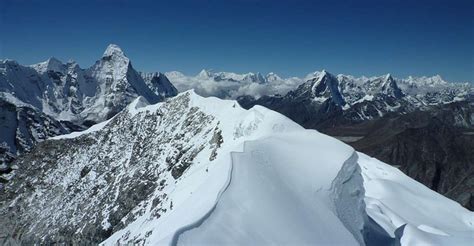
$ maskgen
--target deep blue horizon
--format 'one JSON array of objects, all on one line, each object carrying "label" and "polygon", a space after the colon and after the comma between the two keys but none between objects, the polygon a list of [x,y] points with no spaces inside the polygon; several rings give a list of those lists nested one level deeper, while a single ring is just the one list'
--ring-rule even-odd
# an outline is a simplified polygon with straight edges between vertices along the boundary
[{"label": "deep blue horizon", "polygon": [[280,2],[261,0],[216,1],[142,1],[120,0],[78,1],[3,0],[0,4],[0,26],[3,34],[0,40],[0,59],[12,58],[22,64],[35,64],[53,56],[65,62],[72,58],[85,68],[93,64],[102,54],[109,42],[118,44],[132,61],[135,68],[141,71],[180,71],[186,74],[195,74],[204,68],[220,71],[276,73],[284,77],[301,76],[313,71],[325,69],[334,73],[369,76],[390,73],[397,77],[441,75],[445,80],[456,82],[474,81],[474,1],[461,0],[447,1],[432,0],[412,1],[304,1],[300,0]]}]

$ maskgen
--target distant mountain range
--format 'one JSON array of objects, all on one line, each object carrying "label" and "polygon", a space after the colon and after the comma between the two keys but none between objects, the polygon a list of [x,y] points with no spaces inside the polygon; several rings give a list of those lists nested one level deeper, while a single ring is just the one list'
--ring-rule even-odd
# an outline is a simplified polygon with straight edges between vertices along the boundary
[{"label": "distant mountain range", "polygon": [[[473,173],[474,155],[472,151],[474,116],[473,112],[474,88],[470,83],[448,83],[439,76],[427,77],[410,77],[401,79],[388,75],[369,77],[356,77],[348,75],[334,75],[324,70],[311,73],[302,78],[295,77],[283,78],[275,74],[217,72],[210,70],[203,70],[195,76],[188,76],[176,71],[164,73],[142,73],[137,71],[121,49],[113,44],[108,46],[102,57],[91,68],[83,69],[75,62],[63,63],[53,57],[44,62],[25,67],[12,60],[0,60],[0,132],[0,180],[8,181],[12,168],[18,168],[10,165],[17,155],[27,152],[37,143],[51,137],[80,130],[109,119],[122,110],[134,99],[139,96],[149,103],[155,103],[174,96],[180,91],[194,89],[200,95],[236,99],[245,108],[261,105],[279,112],[306,128],[315,129],[345,141],[355,148],[401,168],[406,173],[431,188],[456,200],[470,209],[474,209],[474,189],[469,174]],[[419,156],[420,146],[427,152]],[[421,143],[416,140],[427,139]]]},{"label": "distant mountain range", "polygon": [[0,172],[8,172],[10,167],[5,164],[11,161],[15,155],[23,153],[36,143],[50,137],[85,128],[110,118],[119,112],[135,98],[141,96],[150,103],[157,103],[165,98],[177,95],[177,90],[162,73],[139,73],[133,67],[131,62],[117,45],[112,44],[107,47],[102,57],[92,67],[85,69],[80,68],[78,64],[74,62],[63,63],[55,58],[51,58],[44,62],[28,66],[23,66],[12,60],[0,60],[0,102],[2,106],[0,110],[0,144]]},{"label": "distant mountain range", "polygon": [[471,84],[447,83],[440,76],[400,79],[389,75],[358,78],[346,75],[334,75],[324,70],[308,74],[303,78],[283,78],[275,74],[215,72],[205,69],[195,76],[187,76],[179,72],[156,73],[139,73],[117,45],[109,45],[101,58],[91,68],[83,69],[74,62],[63,63],[55,58],[30,66],[23,66],[12,60],[0,60],[0,244],[100,244],[106,245],[129,244],[173,245],[182,244],[278,244],[403,245],[437,244],[448,245],[469,245],[474,239],[474,212],[474,191],[474,89]]}]

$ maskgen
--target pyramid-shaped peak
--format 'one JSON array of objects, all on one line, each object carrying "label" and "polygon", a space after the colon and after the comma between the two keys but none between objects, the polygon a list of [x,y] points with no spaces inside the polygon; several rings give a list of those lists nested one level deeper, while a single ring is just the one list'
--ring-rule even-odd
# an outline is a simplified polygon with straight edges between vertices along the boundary
[{"label": "pyramid-shaped peak", "polygon": [[204,78],[208,78],[212,76],[212,71],[210,70],[203,69],[199,72],[198,76]]},{"label": "pyramid-shaped peak", "polygon": [[65,67],[63,63],[61,61],[54,57],[50,57],[49,59],[43,62],[35,64],[30,66],[38,72],[40,73],[44,73],[48,71],[60,72],[64,72]]},{"label": "pyramid-shaped peak", "polygon": [[103,55],[103,57],[117,56],[121,56],[125,57],[125,55],[121,48],[118,45],[114,44],[109,44]]},{"label": "pyramid-shaped peak", "polygon": [[318,75],[317,80],[320,81],[324,79],[326,77],[333,77],[335,76],[331,76],[333,75],[326,70],[324,68]]},{"label": "pyramid-shaped peak", "polygon": [[62,64],[62,62],[58,59],[54,57],[50,57],[46,62],[49,64]]}]

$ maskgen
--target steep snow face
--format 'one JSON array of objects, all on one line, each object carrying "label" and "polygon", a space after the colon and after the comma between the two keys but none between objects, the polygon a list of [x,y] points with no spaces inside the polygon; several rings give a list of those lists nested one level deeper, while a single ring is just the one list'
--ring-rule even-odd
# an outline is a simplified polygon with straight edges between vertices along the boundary
[{"label": "steep snow face", "polygon": [[41,74],[48,72],[46,71],[51,71],[55,72],[64,73],[66,69],[66,67],[62,62],[57,59],[53,57],[52,57],[47,60],[47,61],[36,64],[30,66]]},{"label": "steep snow face", "polygon": [[86,101],[86,109],[81,113],[86,119],[98,122],[107,119],[114,115],[122,109],[129,103],[138,96],[142,96],[151,103],[155,103],[160,100],[160,96],[152,92],[143,79],[133,68],[130,61],[123,52],[117,45],[112,44],[107,47],[102,58],[93,65],[88,71],[91,77],[98,81],[99,85],[96,96]]},{"label": "steep snow face", "polygon": [[338,106],[343,106],[346,104],[344,98],[343,98],[339,89],[339,83],[337,79],[332,75],[324,71],[319,74],[319,76],[311,82],[312,84],[311,90],[314,100],[318,101],[323,102],[330,98]]},{"label": "steep snow face", "polygon": [[366,209],[369,216],[374,220],[392,237],[399,237],[402,245],[471,245],[474,239],[474,213],[464,208],[459,204],[439,194],[410,178],[397,169],[359,152],[359,162],[364,180]]},{"label": "steep snow face", "polygon": [[[174,241],[179,244],[204,244],[227,245],[231,244],[246,245],[292,244],[297,245],[307,244],[316,245],[326,244],[357,245],[357,235],[363,245],[363,239],[360,232],[362,228],[364,211],[356,211],[348,208],[355,204],[344,204],[344,211],[354,211],[353,221],[347,220],[348,229],[344,227],[334,210],[334,201],[327,191],[331,189],[331,182],[335,177],[343,159],[348,157],[349,149],[345,149],[336,142],[314,134],[302,132],[278,134],[274,137],[245,142],[243,152],[231,153],[232,166],[231,176],[225,189],[221,194],[215,207],[199,221],[181,230]],[[360,229],[351,228],[355,221],[362,221]],[[357,157],[354,152],[355,158],[351,159],[349,165],[356,167]],[[316,150],[325,149],[329,151],[323,154]],[[354,229],[354,236],[347,230]],[[361,188],[362,179],[356,185]],[[342,189],[341,184],[337,183],[338,189]],[[288,155],[288,151],[297,155]],[[341,158],[333,158],[339,154]]]},{"label": "steep snow face", "polygon": [[169,80],[164,73],[158,73],[154,72],[156,73],[140,73],[141,76],[144,80],[147,85],[155,94],[160,95],[162,98],[176,96],[178,93],[177,89],[174,86]]},{"label": "steep snow face", "polygon": [[[87,131],[57,138],[41,143],[33,153],[22,156],[18,162],[19,170],[0,196],[6,203],[0,210],[2,218],[9,218],[0,222],[2,234],[17,242],[87,241],[92,243],[107,239],[103,244],[128,243],[164,244],[198,240],[205,243],[228,242],[230,237],[243,243],[252,238],[261,243],[269,242],[282,243],[290,239],[296,242],[336,242],[353,245],[358,244],[361,237],[359,224],[339,218],[334,193],[334,182],[344,164],[354,153],[352,148],[334,139],[311,130],[306,130],[279,114],[259,106],[249,110],[241,109],[236,102],[210,98],[202,98],[189,90],[166,102],[148,106],[143,98],[139,98],[110,120]],[[344,214],[356,215],[357,221],[364,221],[365,213],[356,212],[358,206],[345,208]],[[230,228],[243,228],[249,228],[239,234]],[[223,221],[227,221],[225,232],[219,229]],[[275,237],[274,229],[282,230],[280,237]],[[293,224],[291,230],[285,231],[290,220]],[[27,229],[18,234],[17,225]],[[260,231],[250,230],[264,225]],[[357,165],[355,161],[351,161],[352,169]],[[362,181],[355,185],[361,189]],[[227,208],[236,213],[226,213]],[[207,233],[195,233],[201,229]],[[221,237],[214,239],[220,233]]]}]

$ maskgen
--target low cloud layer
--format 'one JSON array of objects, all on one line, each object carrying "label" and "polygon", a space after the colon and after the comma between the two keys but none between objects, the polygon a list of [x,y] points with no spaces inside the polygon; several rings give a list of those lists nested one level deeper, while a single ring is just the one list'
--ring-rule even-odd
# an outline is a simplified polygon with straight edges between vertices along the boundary
[{"label": "low cloud layer", "polygon": [[269,79],[264,82],[255,82],[246,80],[220,79],[216,79],[212,76],[187,76],[179,72],[169,72],[165,74],[173,84],[180,92],[192,89],[197,93],[203,96],[214,96],[222,98],[234,99],[243,95],[249,95],[257,98],[266,95],[285,94],[289,91],[294,89],[301,84],[306,80],[295,77],[284,79],[279,78],[275,79]]}]

